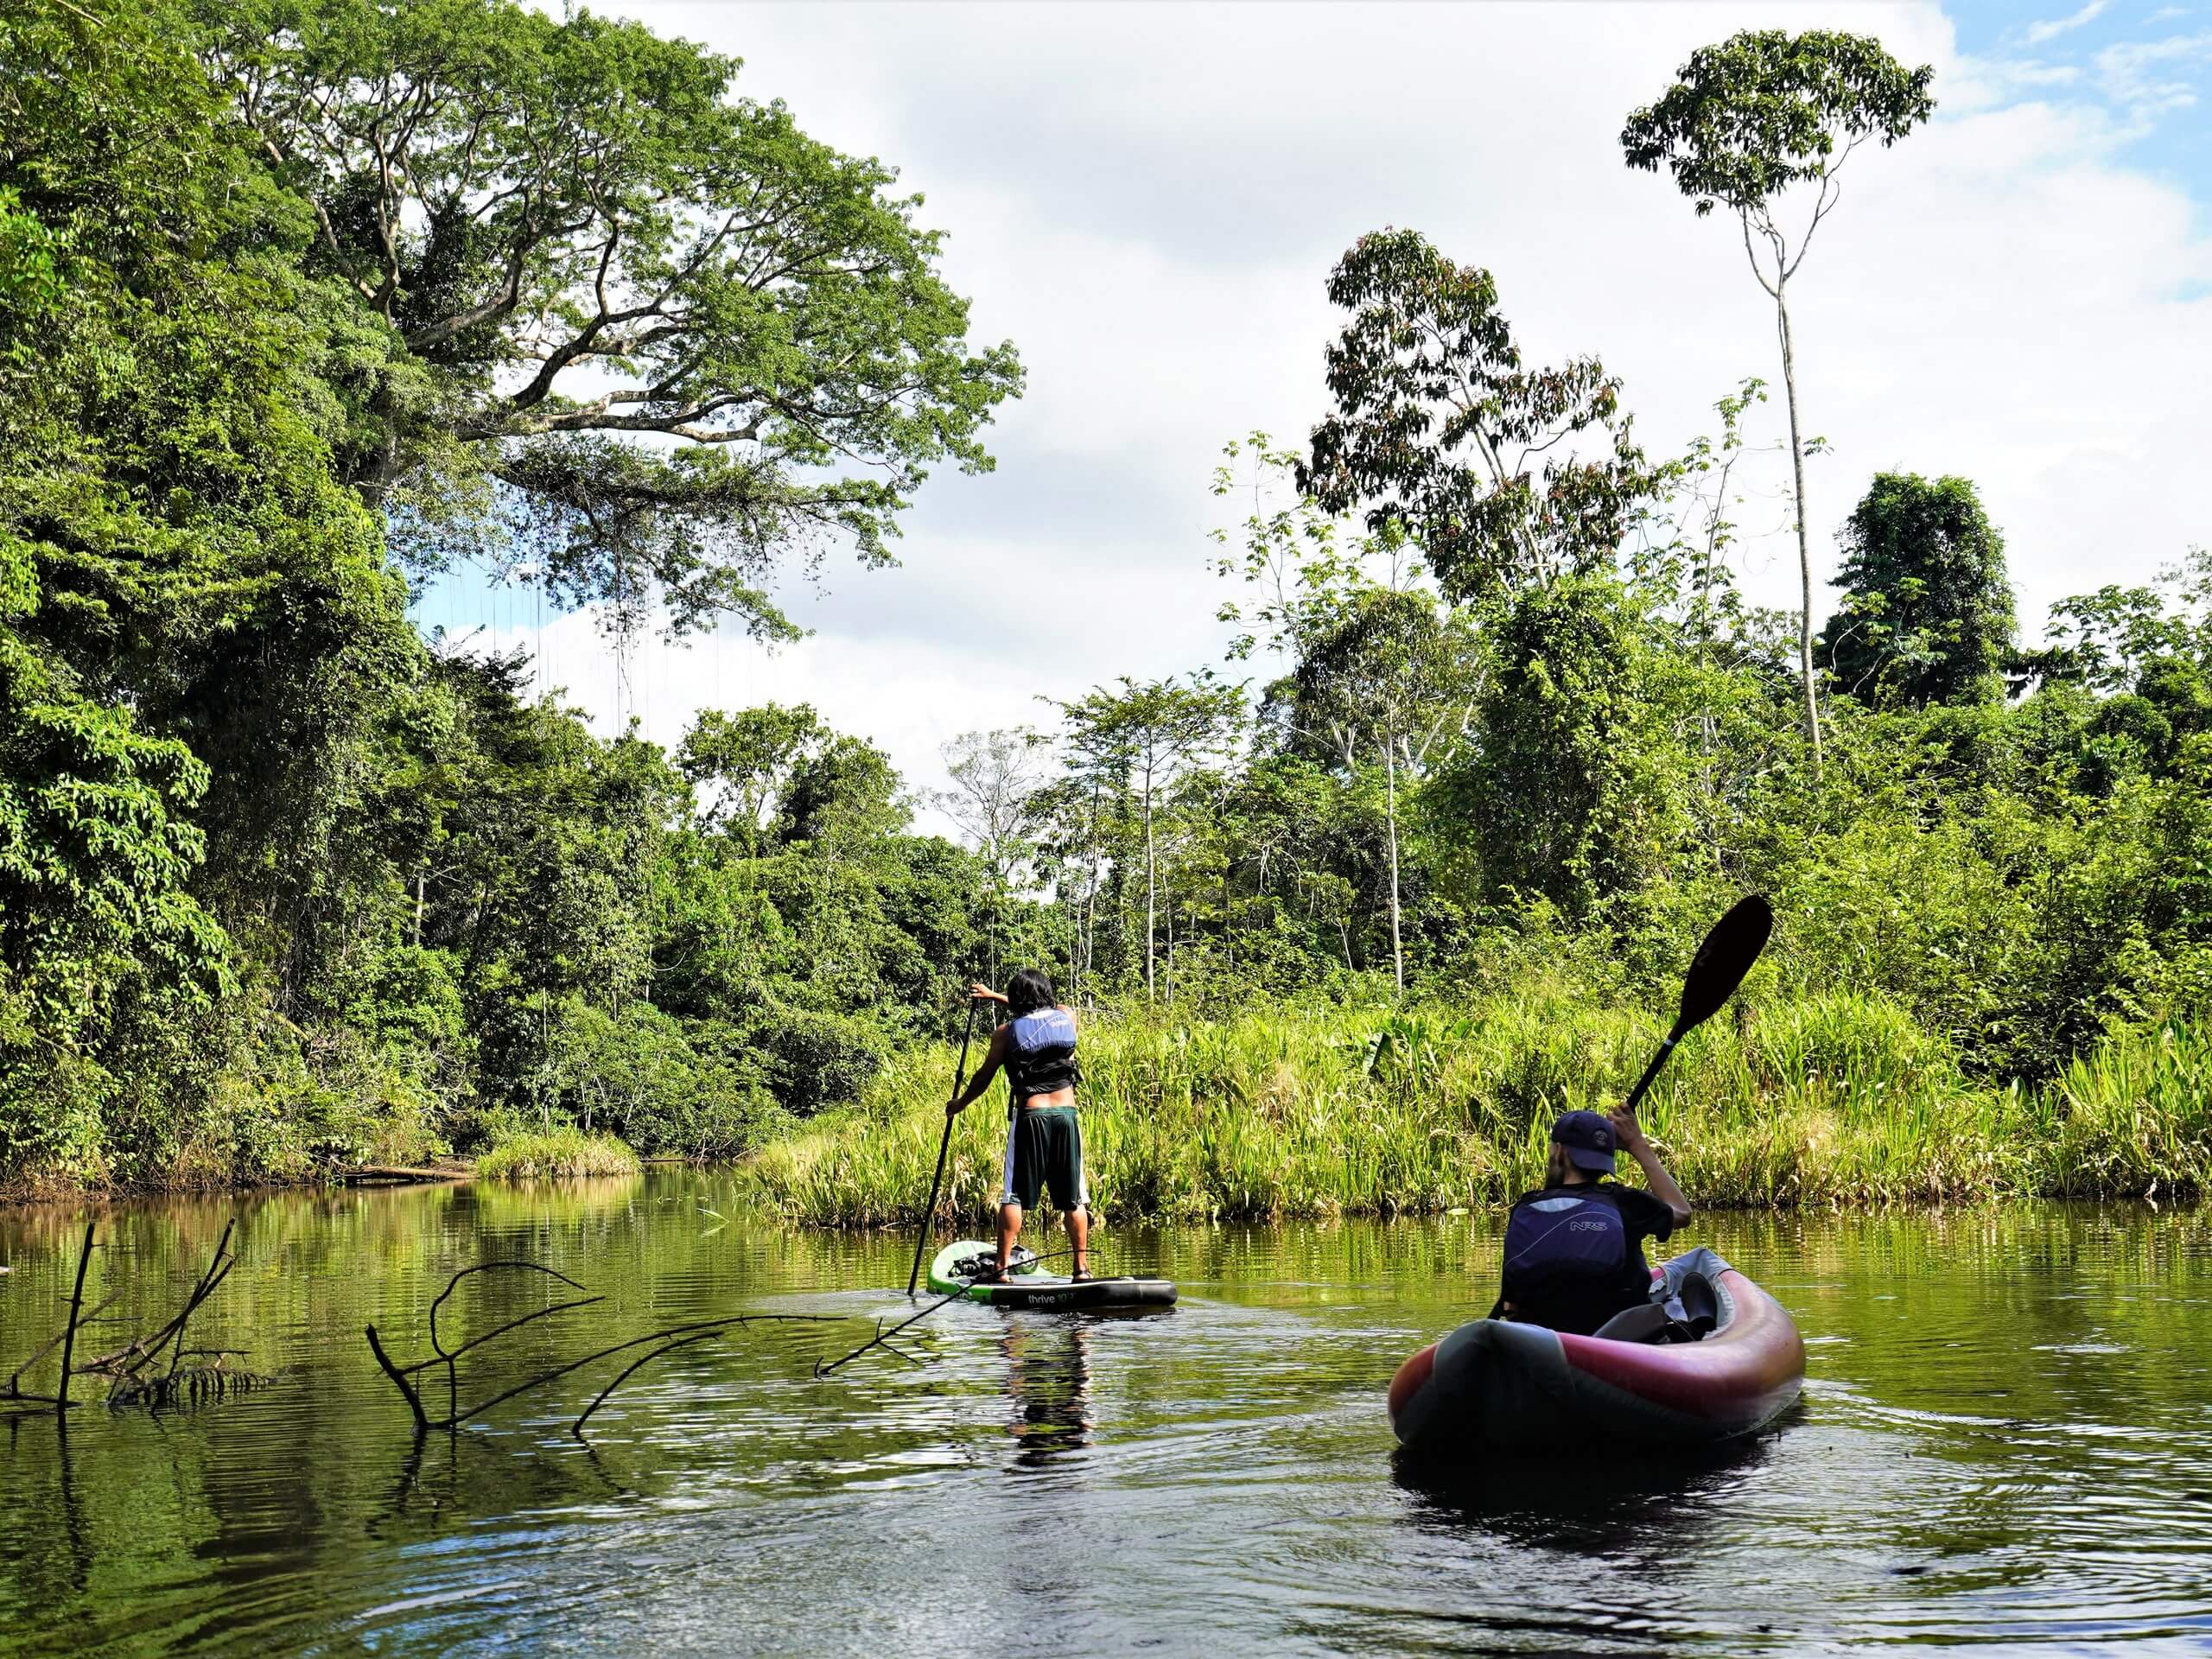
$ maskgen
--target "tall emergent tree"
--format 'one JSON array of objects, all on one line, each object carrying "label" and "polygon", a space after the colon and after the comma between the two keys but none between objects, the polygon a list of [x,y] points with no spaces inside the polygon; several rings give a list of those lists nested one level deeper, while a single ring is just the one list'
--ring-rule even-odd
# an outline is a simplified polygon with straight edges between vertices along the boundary
[{"label": "tall emergent tree", "polygon": [[[1298,468],[1298,486],[1331,514],[1364,509],[1368,529],[1378,535],[1395,521],[1418,543],[1448,598],[1489,596],[1609,564],[1649,474],[1619,407],[1619,383],[1592,356],[1548,368],[1525,368],[1487,270],[1454,264],[1416,232],[1389,230],[1361,237],[1330,275],[1328,297],[1354,315],[1326,353],[1326,378],[1338,410],[1313,429],[1310,460]],[[1611,442],[1597,454],[1581,454],[1573,442],[1591,429]]]},{"label": "tall emergent tree", "polygon": [[1876,706],[1913,706],[1993,701],[2004,694],[2003,672],[2013,644],[2015,619],[2000,534],[1987,518],[1971,481],[1955,475],[1932,481],[1914,474],[1878,474],[1845,526],[1840,583],[1846,593],[1846,609],[1828,620],[1823,640],[1825,663],[1844,690]]},{"label": "tall emergent tree", "polygon": [[937,274],[940,235],[914,224],[919,197],[891,194],[896,174],[878,161],[844,156],[802,133],[785,108],[733,96],[737,61],[582,10],[555,18],[505,0],[188,0],[200,26],[194,46],[280,181],[312,209],[316,266],[380,324],[359,340],[343,386],[353,402],[339,459],[348,483],[387,511],[399,551],[425,564],[496,537],[511,569],[524,539],[537,576],[560,601],[605,601],[627,622],[658,598],[678,630],[728,613],[765,632],[789,632],[762,587],[791,546],[840,533],[879,563],[898,515],[935,462],[988,469],[979,429],[1021,379],[1011,346],[969,350],[966,303]]},{"label": "tall emergent tree", "polygon": [[[1805,442],[1800,419],[1787,289],[1820,226],[1839,200],[1840,169],[1854,150],[1870,137],[1887,147],[1929,118],[1932,66],[1906,71],[1872,37],[1831,31],[1747,30],[1694,53],[1658,101],[1631,114],[1621,137],[1628,165],[1655,172],[1664,164],[1700,217],[1724,205],[1737,214],[1753,275],[1774,301],[1789,429],[1802,587],[1799,652],[1806,728],[1816,772],[1821,763],[1821,742],[1813,654],[1813,589],[1804,480]],[[1791,222],[1782,214],[1786,194],[1801,184],[1815,187],[1801,217]]]}]

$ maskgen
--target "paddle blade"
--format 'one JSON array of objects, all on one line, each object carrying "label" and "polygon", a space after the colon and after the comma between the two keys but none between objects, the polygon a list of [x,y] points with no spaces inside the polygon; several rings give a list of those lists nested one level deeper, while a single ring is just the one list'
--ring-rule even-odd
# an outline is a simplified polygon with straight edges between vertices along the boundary
[{"label": "paddle blade", "polygon": [[1754,893],[1740,900],[1714,925],[1698,950],[1686,977],[1675,1035],[1677,1039],[1703,1022],[1724,1005],[1759,957],[1772,931],[1773,916],[1768,899]]}]

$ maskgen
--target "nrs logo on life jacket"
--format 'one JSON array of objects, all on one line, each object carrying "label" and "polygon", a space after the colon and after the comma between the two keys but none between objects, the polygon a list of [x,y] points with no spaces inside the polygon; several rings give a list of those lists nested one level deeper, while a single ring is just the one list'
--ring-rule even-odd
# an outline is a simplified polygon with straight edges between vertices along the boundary
[{"label": "nrs logo on life jacket", "polygon": [[1514,1208],[1504,1242],[1503,1287],[1507,1300],[1519,1304],[1560,1286],[1617,1280],[1628,1262],[1629,1236],[1618,1207],[1608,1197],[1596,1192],[1589,1196],[1556,1194],[1527,1201]]}]

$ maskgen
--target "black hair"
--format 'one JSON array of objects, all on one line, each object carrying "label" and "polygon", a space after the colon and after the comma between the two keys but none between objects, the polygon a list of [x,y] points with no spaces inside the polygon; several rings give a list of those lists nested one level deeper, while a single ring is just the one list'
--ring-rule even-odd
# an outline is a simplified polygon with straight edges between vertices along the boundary
[{"label": "black hair", "polygon": [[1008,983],[1006,994],[1010,1013],[1016,1017],[1057,1005],[1058,996],[1051,977],[1039,969],[1025,969],[1014,975]]}]

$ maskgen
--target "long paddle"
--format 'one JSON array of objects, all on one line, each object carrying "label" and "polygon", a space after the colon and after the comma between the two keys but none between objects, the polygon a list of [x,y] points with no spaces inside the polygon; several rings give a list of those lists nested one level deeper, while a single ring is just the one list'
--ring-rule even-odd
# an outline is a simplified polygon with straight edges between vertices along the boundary
[{"label": "long paddle", "polygon": [[[931,1190],[918,1230],[917,1241],[907,1293],[910,1300],[914,1299],[918,1275],[945,1165],[953,1117],[947,1113]],[[957,1098],[964,1083],[965,1065],[972,1037],[977,1000],[971,995],[969,1001],[968,1018],[957,1068],[951,1098]]]}]

